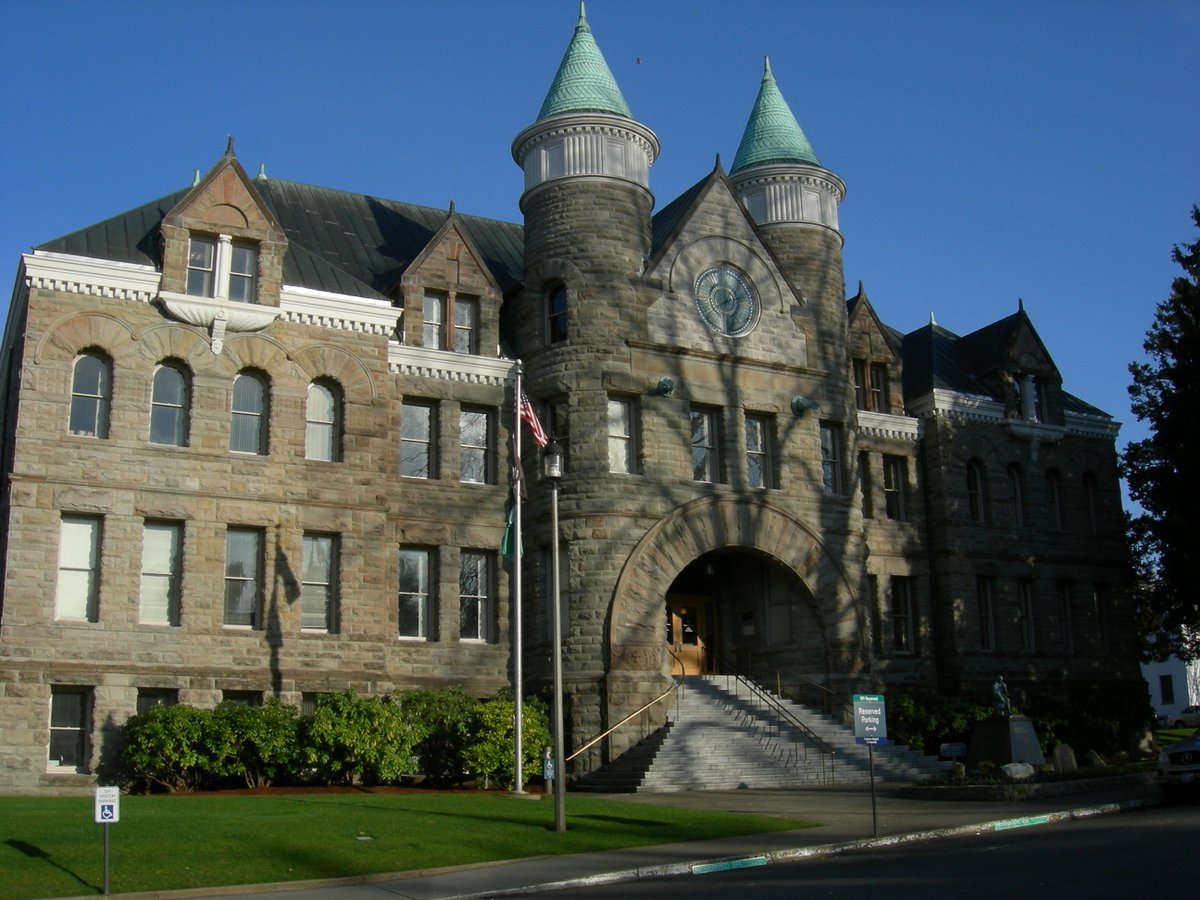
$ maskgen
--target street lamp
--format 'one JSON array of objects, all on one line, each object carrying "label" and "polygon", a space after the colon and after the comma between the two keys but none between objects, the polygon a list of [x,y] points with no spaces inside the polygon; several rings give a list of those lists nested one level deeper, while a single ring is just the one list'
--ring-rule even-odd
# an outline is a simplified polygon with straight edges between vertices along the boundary
[{"label": "street lamp", "polygon": [[563,449],[553,437],[543,451],[543,473],[551,488],[551,528],[552,534],[551,563],[553,642],[553,741],[555,832],[566,832],[565,807],[565,763],[564,758],[562,659],[559,559],[558,488],[563,472]]}]

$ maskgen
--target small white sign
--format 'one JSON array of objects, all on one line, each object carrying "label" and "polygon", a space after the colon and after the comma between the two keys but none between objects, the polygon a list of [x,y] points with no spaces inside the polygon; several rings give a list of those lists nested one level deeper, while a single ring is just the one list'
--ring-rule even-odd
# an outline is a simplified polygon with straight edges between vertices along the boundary
[{"label": "small white sign", "polygon": [[95,822],[106,824],[119,822],[119,803],[120,791],[118,787],[112,786],[96,787],[95,794]]}]

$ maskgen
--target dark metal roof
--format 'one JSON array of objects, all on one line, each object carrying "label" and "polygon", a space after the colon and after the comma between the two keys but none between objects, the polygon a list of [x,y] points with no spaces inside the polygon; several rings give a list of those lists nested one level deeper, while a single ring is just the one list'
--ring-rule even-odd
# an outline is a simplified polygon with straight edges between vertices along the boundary
[{"label": "dark metal roof", "polygon": [[[367,297],[385,297],[394,290],[404,269],[418,256],[449,215],[448,211],[282,180],[260,178],[252,182],[286,232],[290,246],[284,263],[284,283],[318,290]],[[158,233],[163,219],[188,192],[184,189],[112,218],[41,245],[34,249],[155,266],[159,266]],[[484,263],[505,295],[522,282],[523,232],[522,226],[458,213],[457,221],[483,258]]]},{"label": "dark metal roof", "polygon": [[159,266],[158,234],[162,220],[191,189],[185,188],[124,213],[88,227],[36,246],[34,249],[135,264]]}]

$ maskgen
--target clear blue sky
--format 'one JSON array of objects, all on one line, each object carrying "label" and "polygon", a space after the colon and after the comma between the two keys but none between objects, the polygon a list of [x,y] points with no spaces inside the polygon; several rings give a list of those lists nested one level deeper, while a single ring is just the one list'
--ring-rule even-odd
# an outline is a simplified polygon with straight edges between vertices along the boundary
[{"label": "clear blue sky", "polygon": [[[635,116],[657,132],[663,148],[650,176],[659,207],[708,174],[718,153],[729,168],[769,54],[778,84],[823,163],[848,185],[841,213],[848,291],[862,279],[879,314],[901,331],[916,329],[934,313],[939,323],[961,335],[1010,313],[1021,298],[1072,391],[1125,422],[1120,442],[1145,435],[1128,410],[1128,362],[1142,357],[1141,340],[1178,269],[1169,258],[1174,244],[1197,239],[1188,212],[1200,199],[1200,8],[1198,0],[1011,0],[1000,2],[846,0],[836,3],[801,0],[588,0],[591,28]],[[521,173],[511,159],[510,142],[535,117],[577,20],[578,0],[251,1],[18,2],[3,5],[6,42],[0,93],[6,136],[0,147],[0,263],[14,275],[21,251],[183,187],[221,158],[228,133],[248,171],[376,195],[520,222]]]}]

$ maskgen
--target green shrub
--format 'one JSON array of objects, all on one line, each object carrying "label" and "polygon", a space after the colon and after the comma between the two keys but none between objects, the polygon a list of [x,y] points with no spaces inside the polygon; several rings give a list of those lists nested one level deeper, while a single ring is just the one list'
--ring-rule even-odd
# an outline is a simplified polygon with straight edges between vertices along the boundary
[{"label": "green shrub", "polygon": [[911,692],[889,696],[887,702],[888,735],[890,739],[927,752],[936,752],[941,743],[947,741],[967,741],[975,722],[988,718],[992,711],[989,707],[925,690],[916,690]]},{"label": "green shrub", "polygon": [[465,778],[468,768],[464,760],[464,752],[472,719],[479,701],[468,695],[460,688],[414,690],[402,693],[398,700],[406,719],[422,732],[422,736],[415,748],[419,771],[435,784],[444,785],[460,782]]},{"label": "green shrub", "polygon": [[[508,786],[515,783],[515,762],[514,747],[515,725],[515,706],[510,696],[501,695],[477,705],[469,727],[470,736],[464,751],[464,761],[471,772],[483,779],[486,787],[494,775]],[[551,741],[545,704],[534,698],[527,698],[523,705],[522,740],[522,774],[526,779],[540,771],[542,748]]]},{"label": "green shrub", "polygon": [[199,789],[212,774],[212,760],[206,751],[206,736],[212,727],[212,712],[185,705],[153,706],[145,714],[129,718],[124,727],[124,743],[121,758],[128,778],[148,789],[156,785],[170,792],[189,792]]},{"label": "green shrub", "polygon": [[362,697],[349,690],[339,694],[324,695],[317,698],[314,714],[304,722],[301,754],[304,762],[317,768],[328,780],[346,784],[358,782],[373,784],[392,782],[415,771],[414,750],[422,736],[419,726],[407,720],[399,706],[389,698]]},{"label": "green shrub", "polygon": [[297,758],[298,714],[296,709],[271,698],[264,705],[256,707],[229,701],[222,702],[214,710],[207,748],[215,775],[240,777],[250,789],[267,786],[280,777],[287,775],[293,768]]}]

